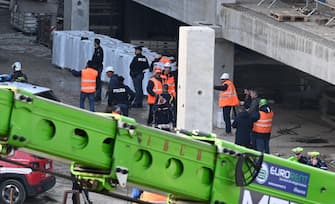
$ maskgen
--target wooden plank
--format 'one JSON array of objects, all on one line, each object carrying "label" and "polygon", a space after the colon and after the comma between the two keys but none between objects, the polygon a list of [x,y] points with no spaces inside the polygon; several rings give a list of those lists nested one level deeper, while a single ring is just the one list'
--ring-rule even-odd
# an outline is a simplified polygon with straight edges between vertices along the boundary
[{"label": "wooden plank", "polygon": [[297,22],[304,22],[308,21],[308,17],[307,16],[295,13],[290,13],[289,11],[275,12],[271,11],[270,14],[271,17],[280,22],[286,21]]},{"label": "wooden plank", "polygon": [[334,7],[335,7],[335,0],[328,0],[325,2]]}]

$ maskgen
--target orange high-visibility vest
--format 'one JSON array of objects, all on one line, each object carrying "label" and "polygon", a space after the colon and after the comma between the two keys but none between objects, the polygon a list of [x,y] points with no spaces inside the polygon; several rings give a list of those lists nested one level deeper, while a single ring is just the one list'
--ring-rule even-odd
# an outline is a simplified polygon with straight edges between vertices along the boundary
[{"label": "orange high-visibility vest", "polygon": [[154,203],[167,203],[167,197],[162,195],[149,192],[145,191],[141,194],[140,200],[149,202]]},{"label": "orange high-visibility vest", "polygon": [[236,90],[234,84],[229,80],[225,80],[222,84],[222,85],[227,84],[228,88],[224,91],[221,91],[219,97],[219,107],[234,106],[238,106],[239,104],[239,100],[237,96]]},{"label": "orange high-visibility vest", "polygon": [[[161,94],[162,92],[162,85],[161,81],[160,81],[154,77],[153,77],[149,80],[152,81],[154,83],[153,92],[157,95]],[[156,96],[151,96],[148,92],[148,98],[147,100],[148,104],[154,104],[156,99]]]},{"label": "orange high-visibility vest", "polygon": [[86,68],[81,71],[81,92],[88,93],[92,93],[96,91],[96,79],[98,75],[98,71],[92,68]]},{"label": "orange high-visibility vest", "polygon": [[163,81],[163,85],[166,84],[168,85],[168,94],[169,92],[172,96],[176,97],[175,85],[175,81],[174,76],[170,75],[161,75],[161,77]]},{"label": "orange high-visibility vest", "polygon": [[272,129],[272,122],[274,114],[272,111],[268,113],[261,111],[259,111],[260,115],[260,119],[255,122],[254,121],[253,128],[253,132],[260,133],[271,133]]}]

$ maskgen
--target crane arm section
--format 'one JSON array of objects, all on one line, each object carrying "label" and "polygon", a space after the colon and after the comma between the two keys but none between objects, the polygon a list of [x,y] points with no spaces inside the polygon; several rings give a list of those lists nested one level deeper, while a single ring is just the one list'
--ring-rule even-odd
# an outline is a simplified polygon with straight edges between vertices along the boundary
[{"label": "crane arm section", "polygon": [[[148,188],[166,192],[172,194],[171,198],[209,203],[224,204],[246,204],[263,203],[270,203],[275,200],[290,203],[332,203],[335,199],[335,173],[325,171],[296,163],[270,155],[264,155],[259,152],[239,146],[229,142],[215,138],[211,134],[182,131],[184,134],[166,132],[139,124],[133,119],[117,115],[101,114],[90,112],[58,102],[53,101],[18,90],[14,91],[0,88],[0,137],[3,147],[24,147],[73,161],[72,172],[82,179],[86,179],[91,188],[102,191],[107,190],[112,191],[117,184],[124,188],[128,182]],[[198,139],[193,138],[198,135]]]}]

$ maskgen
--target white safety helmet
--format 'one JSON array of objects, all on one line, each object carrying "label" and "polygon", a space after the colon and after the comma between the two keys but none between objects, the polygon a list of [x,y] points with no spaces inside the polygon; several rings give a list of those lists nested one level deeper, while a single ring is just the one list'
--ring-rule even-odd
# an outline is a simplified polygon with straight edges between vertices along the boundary
[{"label": "white safety helmet", "polygon": [[175,58],[172,56],[171,56],[168,58],[172,61],[175,61]]},{"label": "white safety helmet", "polygon": [[112,71],[110,72],[115,72],[115,68],[111,66],[107,66],[109,67],[106,67],[106,72],[105,70],[106,73]]},{"label": "white safety helmet", "polygon": [[229,79],[229,74],[227,73],[223,73],[220,78],[222,80]]},{"label": "white safety helmet", "polygon": [[170,67],[171,69],[171,64],[170,63],[166,63],[165,62],[164,67]]},{"label": "white safety helmet", "polygon": [[22,67],[21,68],[21,63],[19,62],[14,62],[16,63],[12,64],[12,67],[13,71],[21,71]]}]

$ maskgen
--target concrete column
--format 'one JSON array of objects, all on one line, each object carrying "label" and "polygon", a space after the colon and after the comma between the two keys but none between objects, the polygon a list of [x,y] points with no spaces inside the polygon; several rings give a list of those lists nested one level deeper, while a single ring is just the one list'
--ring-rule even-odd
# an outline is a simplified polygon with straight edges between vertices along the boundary
[{"label": "concrete column", "polygon": [[[231,79],[233,79],[234,69],[234,44],[229,41],[225,40],[222,38],[216,38],[215,40],[215,44],[214,73],[214,84],[219,86],[221,82],[220,77],[224,72],[230,73],[229,74]],[[219,91],[214,91],[214,95],[213,118],[214,126],[220,128],[224,128],[218,124],[218,121],[223,121],[223,115],[219,112],[218,101]]]},{"label": "concrete column", "polygon": [[180,28],[179,41],[179,67],[178,71],[179,76],[178,85],[178,99],[177,128],[182,128],[190,130],[198,129],[202,131],[212,132],[212,126],[213,86],[214,62],[214,50],[215,34],[214,30],[208,27],[196,26],[185,26]]},{"label": "concrete column", "polygon": [[211,0],[213,1],[207,1],[206,7],[207,5],[206,12],[206,22],[209,24],[215,25],[216,24],[215,20],[216,22],[216,0]]},{"label": "concrete column", "polygon": [[89,30],[89,0],[65,0],[64,3],[64,30]]}]

